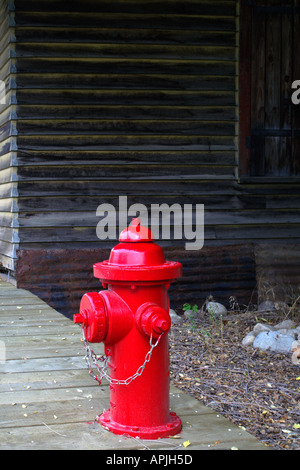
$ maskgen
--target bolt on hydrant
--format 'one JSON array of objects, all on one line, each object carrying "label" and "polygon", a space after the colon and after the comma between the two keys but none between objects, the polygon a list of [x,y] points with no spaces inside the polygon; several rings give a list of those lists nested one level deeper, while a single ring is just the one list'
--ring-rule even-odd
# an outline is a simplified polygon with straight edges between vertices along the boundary
[{"label": "bolt on hydrant", "polygon": [[[83,331],[83,341],[86,352],[86,359],[90,373],[100,384],[103,376],[110,382],[110,409],[100,414],[99,421],[104,427],[116,434],[123,434],[144,439],[153,439],[175,435],[181,430],[181,421],[174,412],[169,412],[169,365],[168,332],[171,326],[168,291],[169,285],[182,275],[182,265],[178,262],[166,261],[161,247],[155,243],[152,232],[140,224],[140,219],[133,219],[132,224],[121,232],[118,245],[111,250],[109,260],[94,264],[94,276],[100,280],[105,290],[85,294],[81,300],[79,314],[74,315],[74,323],[80,323]],[[90,348],[89,343],[99,343],[105,343],[104,356],[97,356]],[[93,365],[96,365],[98,376],[93,371]]]}]

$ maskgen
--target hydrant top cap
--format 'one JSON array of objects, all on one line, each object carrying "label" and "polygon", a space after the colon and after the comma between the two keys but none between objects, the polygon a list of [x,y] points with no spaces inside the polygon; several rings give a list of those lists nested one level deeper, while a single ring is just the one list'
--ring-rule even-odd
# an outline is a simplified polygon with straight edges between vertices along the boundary
[{"label": "hydrant top cap", "polygon": [[140,218],[135,218],[132,220],[132,224],[122,231],[119,238],[119,241],[126,242],[145,242],[150,241],[148,242],[154,241],[154,236],[151,230],[146,227],[141,225],[141,221]]},{"label": "hydrant top cap", "polygon": [[104,282],[136,282],[143,281],[159,282],[168,280],[168,284],[182,275],[182,265],[178,262],[170,261],[166,261],[161,247],[155,243],[153,233],[147,227],[141,226],[139,218],[133,220],[131,225],[121,232],[119,239],[121,243],[112,248],[109,258],[110,259],[94,264],[94,276]]}]

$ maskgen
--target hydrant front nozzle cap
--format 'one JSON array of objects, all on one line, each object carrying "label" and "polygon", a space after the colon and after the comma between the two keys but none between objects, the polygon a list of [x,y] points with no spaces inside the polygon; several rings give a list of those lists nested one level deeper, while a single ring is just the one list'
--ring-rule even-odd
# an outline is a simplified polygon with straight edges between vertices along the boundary
[{"label": "hydrant front nozzle cap", "polygon": [[126,242],[147,242],[154,241],[154,236],[151,230],[146,227],[141,225],[141,221],[140,218],[134,218],[129,226],[121,232],[119,239],[119,241]]},{"label": "hydrant front nozzle cap", "polygon": [[75,324],[78,323],[84,323],[85,321],[85,320],[84,316],[80,313],[76,314],[73,317],[73,321]]}]

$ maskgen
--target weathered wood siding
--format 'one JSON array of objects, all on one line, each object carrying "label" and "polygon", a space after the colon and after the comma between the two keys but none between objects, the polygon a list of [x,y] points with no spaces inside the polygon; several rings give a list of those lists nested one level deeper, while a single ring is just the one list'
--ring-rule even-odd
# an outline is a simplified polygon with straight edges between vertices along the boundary
[{"label": "weathered wood siding", "polygon": [[2,267],[13,270],[15,266],[16,254],[16,249],[18,246],[18,228],[16,197],[17,197],[16,150],[16,119],[14,108],[16,97],[14,79],[14,66],[12,62],[15,48],[14,43],[15,39],[14,34],[12,12],[7,1],[3,0],[0,3],[0,109],[0,272]]},{"label": "weathered wood siding", "polygon": [[[118,195],[128,195],[128,205],[137,202],[149,205],[153,203],[206,203],[219,211],[214,217],[221,220],[223,208],[220,202],[230,208],[236,167],[237,100],[236,95],[236,1],[209,1],[182,0],[162,1],[65,1],[49,0],[42,2],[30,0],[15,0],[17,86],[19,210],[21,248],[68,248],[99,245],[95,229],[97,223],[96,210],[100,203],[111,203],[118,207]],[[208,238],[216,237],[208,227]]]}]

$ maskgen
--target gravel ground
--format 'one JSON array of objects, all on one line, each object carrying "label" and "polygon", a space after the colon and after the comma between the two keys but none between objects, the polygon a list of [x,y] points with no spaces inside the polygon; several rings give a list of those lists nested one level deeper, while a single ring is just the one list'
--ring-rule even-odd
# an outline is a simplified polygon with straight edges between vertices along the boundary
[{"label": "gravel ground", "polygon": [[237,425],[241,426],[272,449],[289,450],[300,450],[300,366],[294,365],[289,356],[260,351],[252,348],[242,348],[241,343],[244,336],[259,322],[266,321],[270,324],[279,323],[283,318],[270,315],[262,317],[250,312],[242,313],[231,313],[221,320],[209,318],[207,314],[202,313],[200,319],[181,319],[179,323],[174,324],[169,335],[170,341],[171,382],[178,387],[224,416]]}]

